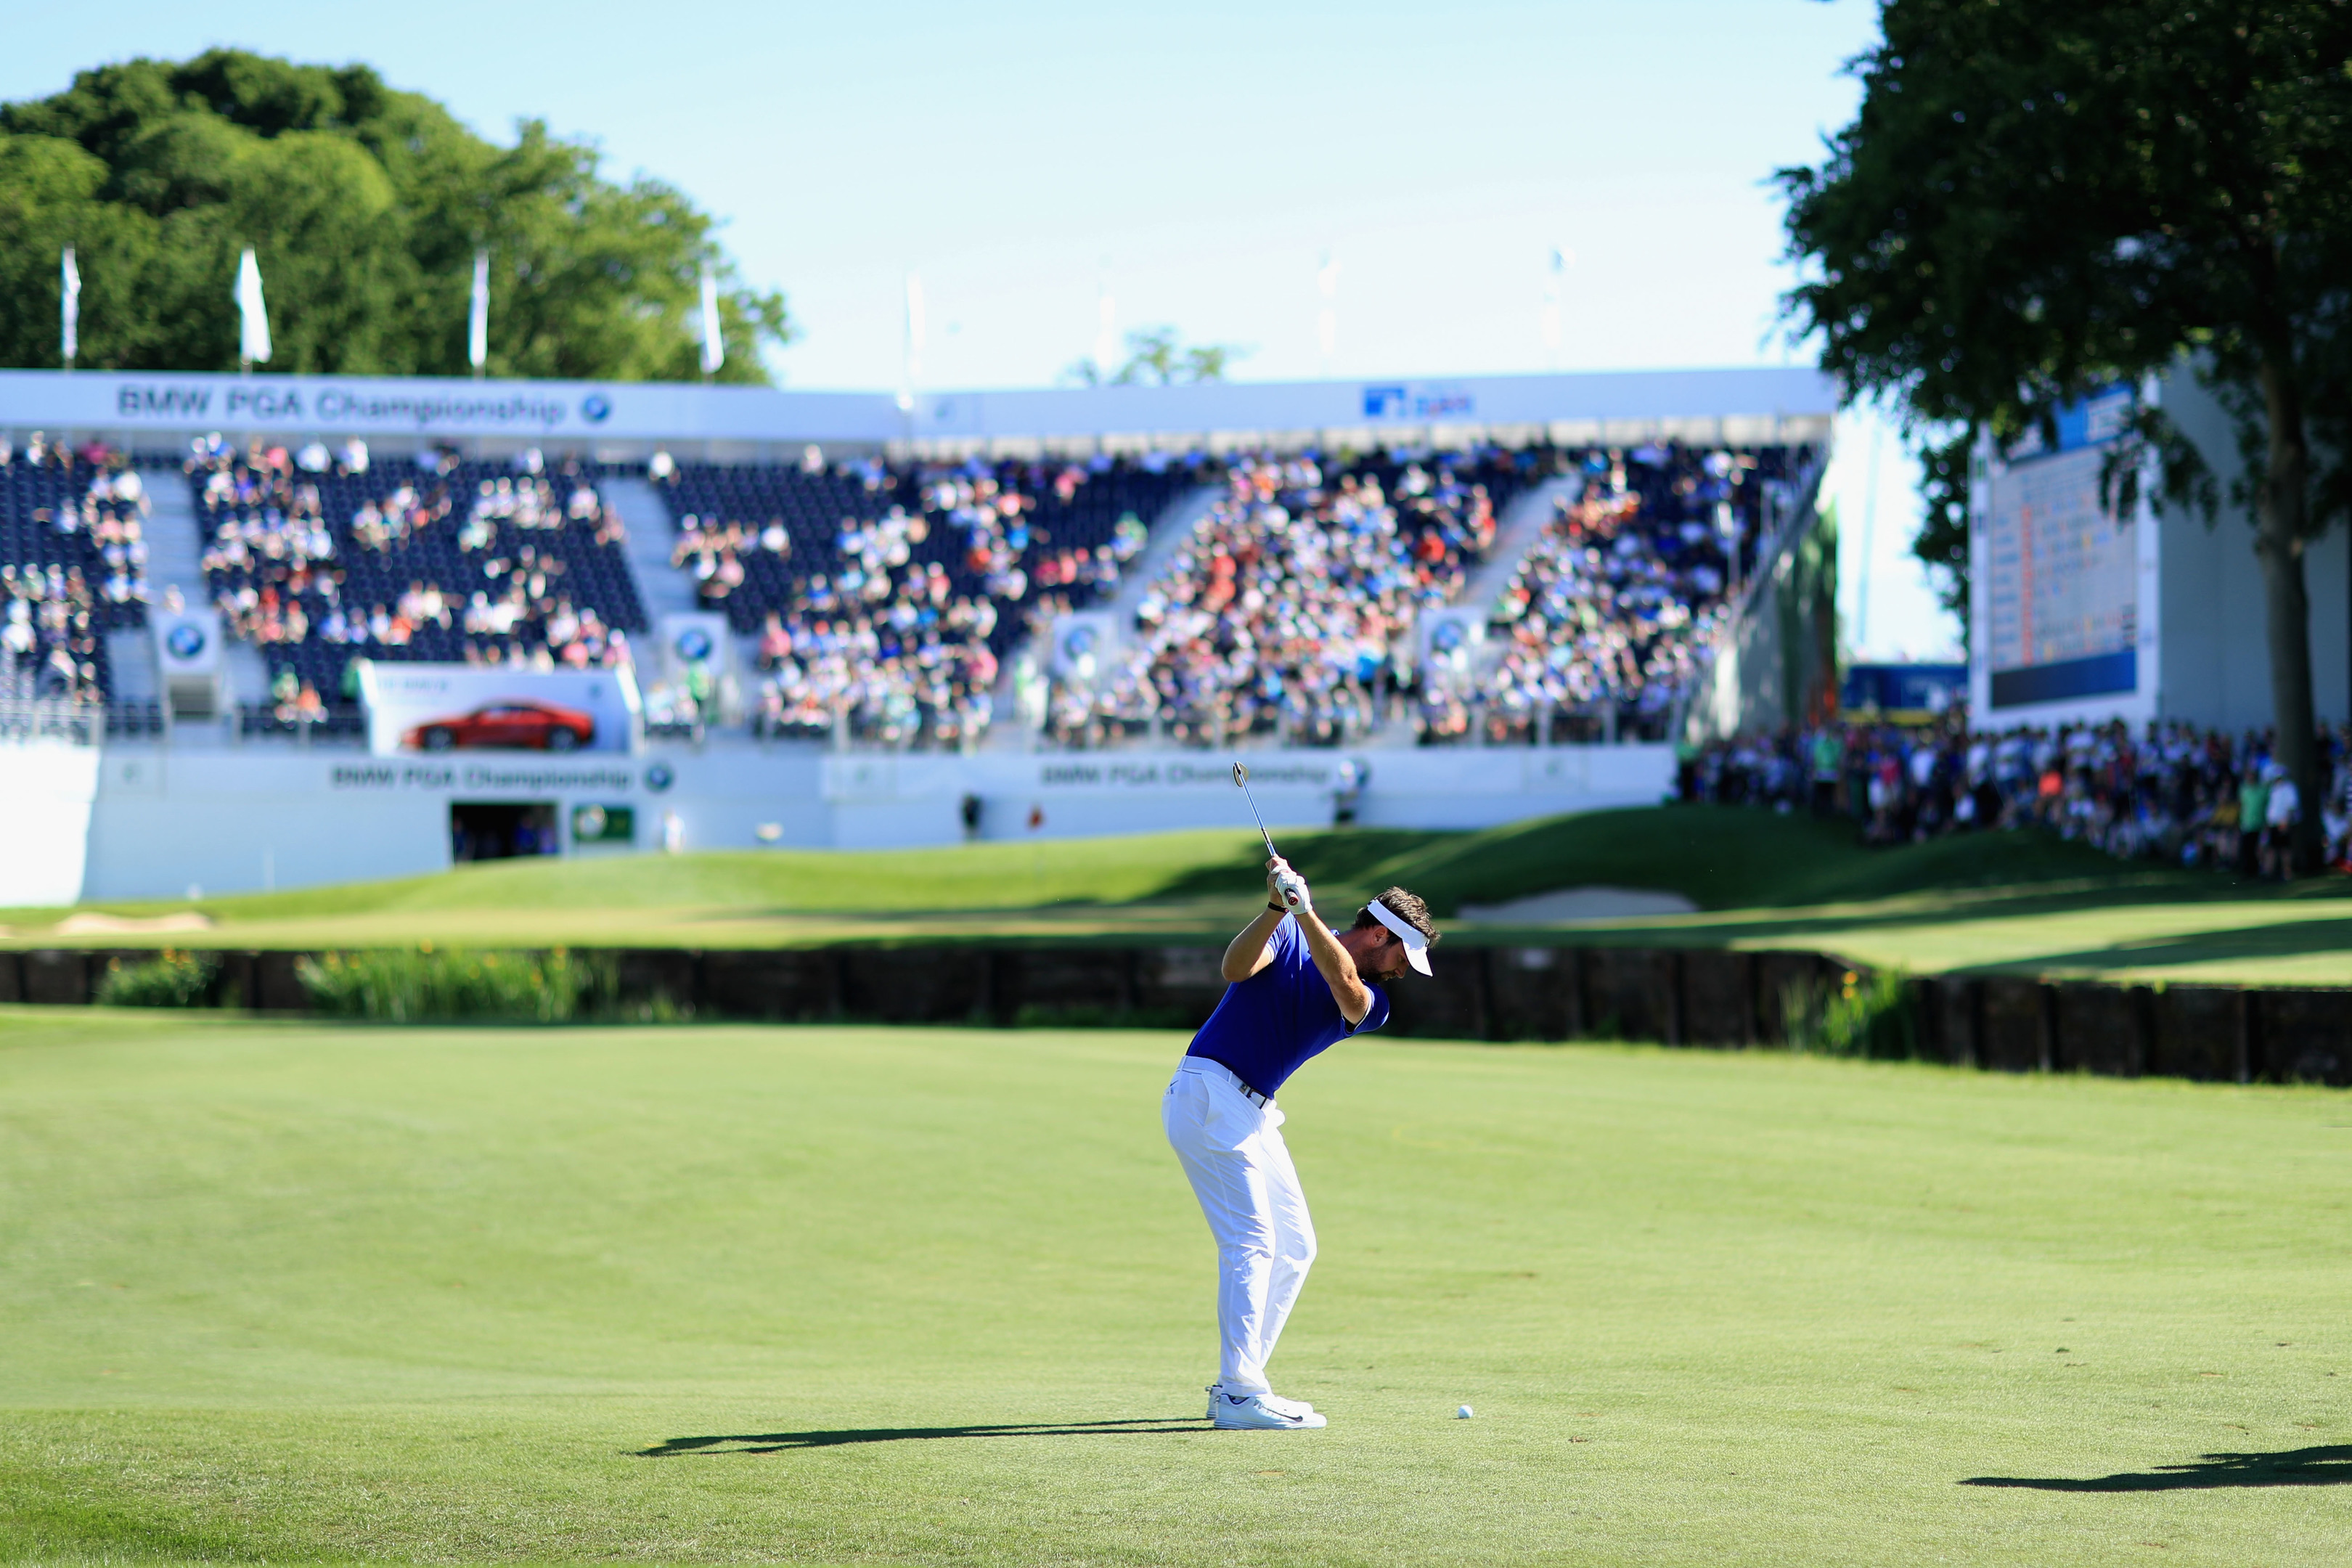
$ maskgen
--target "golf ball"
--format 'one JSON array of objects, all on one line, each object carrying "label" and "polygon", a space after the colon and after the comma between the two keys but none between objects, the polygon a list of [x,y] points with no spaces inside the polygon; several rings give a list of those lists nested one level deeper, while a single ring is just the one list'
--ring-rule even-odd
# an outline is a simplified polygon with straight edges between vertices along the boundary
[{"label": "golf ball", "polygon": [[1473,1417],[1474,1412],[1471,1405],[1465,1404],[1458,1407],[1456,1414],[1458,1419],[1469,1419]]}]

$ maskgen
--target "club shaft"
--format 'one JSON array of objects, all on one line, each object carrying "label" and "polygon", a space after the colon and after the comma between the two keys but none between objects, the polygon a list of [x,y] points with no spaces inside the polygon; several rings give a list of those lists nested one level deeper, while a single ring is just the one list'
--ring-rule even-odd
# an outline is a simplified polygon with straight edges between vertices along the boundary
[{"label": "club shaft", "polygon": [[1254,797],[1249,791],[1247,785],[1244,784],[1243,790],[1246,800],[1251,807],[1254,818],[1259,827],[1270,858],[1279,858],[1259,810],[1255,806]]}]

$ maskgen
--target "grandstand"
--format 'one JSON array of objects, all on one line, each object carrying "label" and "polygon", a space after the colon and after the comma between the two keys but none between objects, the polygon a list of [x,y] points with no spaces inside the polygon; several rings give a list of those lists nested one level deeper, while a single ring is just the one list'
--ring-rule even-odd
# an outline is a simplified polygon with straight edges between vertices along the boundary
[{"label": "grandstand", "polygon": [[1354,459],[1316,452],[1244,458],[1232,462],[1218,497],[1192,524],[1135,605],[1132,626],[1108,629],[1136,643],[1096,662],[1091,677],[1062,677],[1049,700],[1047,731],[1059,744],[1093,746],[1146,737],[1205,747],[1271,738],[1330,746],[1370,737],[1414,677],[1411,644],[1422,609],[1451,604],[1495,538],[1497,513],[1525,480],[1549,470],[1549,452],[1486,449],[1420,458],[1386,454]]},{"label": "grandstand", "polygon": [[297,451],[257,442],[244,453],[209,434],[185,466],[205,542],[201,559],[206,587],[232,634],[261,649],[269,675],[268,705],[254,717],[284,728],[320,722],[358,733],[356,659],[436,660],[545,668],[620,664],[629,658],[627,634],[646,630],[646,617],[620,544],[619,522],[608,517],[588,470],[573,458],[551,475],[535,447],[512,462],[467,462],[438,448],[424,447],[415,462],[389,468],[373,465],[362,443],[336,455],[316,440]]},{"label": "grandstand", "polygon": [[18,451],[12,441],[0,440],[0,700],[14,703],[47,700],[82,706],[103,704],[113,691],[106,634],[143,625],[148,596],[144,522],[149,508],[141,473],[100,446],[81,452],[37,434]]},{"label": "grandstand", "polygon": [[[436,868],[496,837],[467,830],[499,811],[531,813],[534,848],[570,854],[670,847],[889,844],[1224,824],[1232,805],[1210,752],[1248,749],[1274,821],[1475,826],[1566,807],[1658,799],[1673,780],[1666,733],[1764,563],[1808,526],[1834,391],[1810,371],[1758,371],[1370,384],[1213,385],[885,397],[735,388],[542,384],[454,391],[436,382],[0,373],[8,691],[38,710],[106,715],[103,764],[58,762],[62,837],[87,845],[47,875],[68,896],[286,885]],[[403,731],[363,721],[362,661],[406,661],[491,673],[521,701],[533,677],[604,670],[621,681],[646,737],[612,760],[538,763],[472,750],[430,766],[383,754]]]},{"label": "grandstand", "polygon": [[665,451],[648,460],[677,532],[672,565],[691,573],[698,599],[754,644],[762,683],[751,726],[763,735],[830,736],[838,727],[857,742],[958,745],[987,731],[1001,662],[1021,642],[1112,587],[1149,536],[1150,523],[1196,479],[1199,464],[1095,456],[1090,461],[889,463],[876,456],[828,468],[819,448],[793,465],[678,464]]},{"label": "grandstand", "polygon": [[1612,740],[1629,733],[1664,741],[1712,657],[1717,633],[1769,537],[1818,468],[1818,451],[1779,445],[1707,451],[1653,442],[1622,451],[1587,450],[1564,464],[1573,477],[1553,498],[1553,515],[1511,572],[1488,613],[1489,638],[1499,645],[1475,683],[1441,675],[1425,684],[1422,724],[1425,737],[1496,742]]}]

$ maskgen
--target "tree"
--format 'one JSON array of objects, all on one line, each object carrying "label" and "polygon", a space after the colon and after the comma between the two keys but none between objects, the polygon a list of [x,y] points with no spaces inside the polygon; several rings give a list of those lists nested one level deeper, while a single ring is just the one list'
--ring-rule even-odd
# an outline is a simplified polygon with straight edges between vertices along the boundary
[{"label": "tree", "polygon": [[1968,635],[1970,579],[1969,551],[1969,460],[1978,437],[1974,426],[1962,426],[1957,433],[1940,437],[1935,433],[1916,434],[1911,444],[1922,468],[1923,519],[1912,547],[1915,557],[1931,568],[1939,602],[1960,619],[1964,640]]},{"label": "tree", "polygon": [[1108,384],[1118,385],[1222,382],[1229,366],[1249,351],[1227,345],[1207,344],[1181,345],[1175,327],[1160,326],[1128,333],[1129,358],[1116,372],[1106,375],[1103,368],[1090,360],[1077,361],[1065,371],[1066,377],[1086,385]]},{"label": "tree", "polygon": [[[2304,551],[2352,498],[2351,446],[2314,447],[2314,394],[2345,380],[2347,244],[2352,230],[2352,12],[2343,0],[2114,0],[2074,5],[2029,5],[1993,0],[1885,0],[1881,42],[1852,63],[1866,90],[1857,120],[1831,138],[1821,167],[1780,170],[1790,251],[1811,274],[1784,301],[1800,331],[1816,333],[1849,395],[1893,393],[1917,426],[1962,422],[2012,437],[2097,387],[2183,370],[2211,389],[2231,417],[2245,466],[2236,498],[2250,507],[2263,581],[2278,755],[2302,793],[2294,865],[2316,864],[2321,774],[2312,697]],[[2210,468],[2159,409],[2136,414],[2133,450],[2159,458],[2161,502],[2213,512],[2219,498]],[[2130,503],[2132,463],[2113,464],[2119,504]],[[2319,433],[2352,413],[2329,405]]]},{"label": "tree", "polygon": [[255,247],[267,282],[276,353],[270,369],[301,373],[465,374],[473,255],[487,246],[493,260],[488,372],[503,376],[688,380],[699,374],[699,271],[709,263],[719,276],[725,382],[765,382],[761,349],[793,335],[782,294],[745,288],[715,245],[712,222],[674,188],[643,176],[621,184],[601,177],[597,152],[526,121],[510,148],[478,138],[431,99],[389,88],[367,67],[310,67],[226,49],[180,64],[141,59],[80,73],[63,94],[0,107],[0,364],[47,368],[58,363],[58,250],[75,245],[83,279],[79,363],[102,369],[233,370],[237,333],[231,288],[239,250]]}]

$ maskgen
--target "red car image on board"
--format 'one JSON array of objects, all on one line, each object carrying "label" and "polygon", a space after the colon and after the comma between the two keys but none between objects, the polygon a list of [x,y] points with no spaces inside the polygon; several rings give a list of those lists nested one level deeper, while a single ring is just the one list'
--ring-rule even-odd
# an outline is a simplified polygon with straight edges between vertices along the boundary
[{"label": "red car image on board", "polygon": [[512,700],[488,704],[464,715],[434,720],[406,731],[403,738],[404,746],[434,753],[461,747],[522,749],[569,752],[589,745],[594,735],[594,720],[587,713],[549,703]]}]

